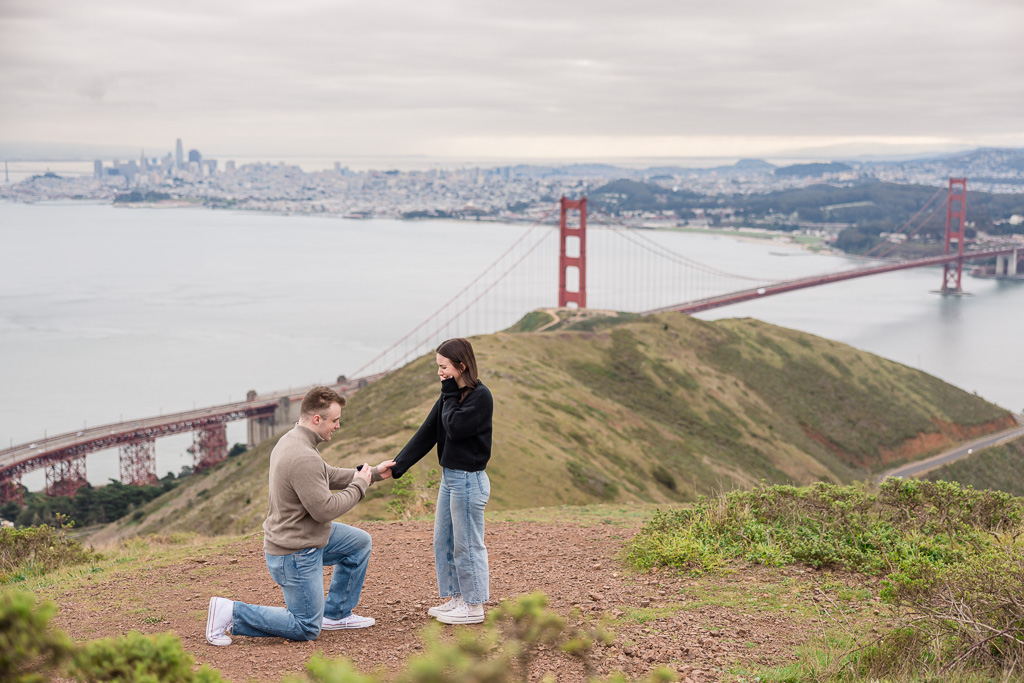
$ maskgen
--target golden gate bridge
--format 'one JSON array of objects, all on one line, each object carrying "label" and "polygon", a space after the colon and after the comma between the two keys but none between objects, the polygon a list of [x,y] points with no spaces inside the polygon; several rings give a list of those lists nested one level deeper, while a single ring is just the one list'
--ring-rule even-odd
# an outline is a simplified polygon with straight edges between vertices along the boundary
[{"label": "golden gate bridge", "polygon": [[[941,295],[961,295],[964,263],[996,258],[995,275],[1013,278],[1024,272],[1019,263],[1024,248],[1011,244],[976,250],[967,250],[966,178],[950,178],[948,188],[941,188],[894,235],[910,240],[936,214],[942,190],[947,189],[943,255],[901,260],[886,259],[897,245],[885,240],[863,256],[871,261],[866,265],[796,278],[759,277],[704,264],[651,238],[650,231],[629,226],[603,211],[597,211],[588,231],[588,199],[560,199],[558,206],[537,219],[509,248],[452,297],[403,336],[349,375],[355,379],[338,378],[336,389],[350,394],[378,377],[433,349],[442,339],[492,332],[509,327],[528,311],[551,308],[553,290],[557,292],[557,307],[630,312],[645,315],[673,311],[689,314],[787,292],[905,269],[942,266]],[[86,483],[85,458],[88,453],[117,448],[121,480],[127,484],[143,485],[156,482],[155,439],[166,435],[192,432],[194,467],[199,471],[227,458],[226,422],[247,419],[250,446],[292,426],[304,389],[260,396],[250,391],[246,401],[129,422],[101,426],[0,450],[0,503],[22,499],[21,475],[45,467],[47,494],[71,496]],[[557,233],[548,220],[558,210]],[[600,277],[588,282],[588,268]]]}]

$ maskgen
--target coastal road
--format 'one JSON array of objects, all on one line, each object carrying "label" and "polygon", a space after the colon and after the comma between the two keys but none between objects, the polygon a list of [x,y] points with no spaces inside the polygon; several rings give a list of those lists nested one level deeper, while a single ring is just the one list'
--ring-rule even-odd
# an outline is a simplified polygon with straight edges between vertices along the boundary
[{"label": "coastal road", "polygon": [[940,454],[886,471],[880,475],[877,481],[881,483],[887,478],[892,477],[905,478],[918,476],[934,469],[976,453],[982,449],[1002,444],[1024,436],[1024,416],[1015,415],[1018,426],[998,433],[977,439]]}]

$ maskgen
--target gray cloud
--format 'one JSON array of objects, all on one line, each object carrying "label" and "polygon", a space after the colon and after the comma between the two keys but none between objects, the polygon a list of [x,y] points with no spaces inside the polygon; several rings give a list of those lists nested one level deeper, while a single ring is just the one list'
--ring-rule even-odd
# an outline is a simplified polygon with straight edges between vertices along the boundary
[{"label": "gray cloud", "polygon": [[0,139],[153,145],[181,135],[203,146],[243,152],[275,140],[279,150],[293,145],[298,153],[345,151],[400,153],[461,136],[488,139],[571,136],[758,137],[928,137],[962,141],[1023,141],[1024,55],[1018,35],[1024,23],[1024,5],[1015,0],[956,3],[946,0],[868,0],[860,3],[736,0],[717,2],[525,1],[510,3],[451,0],[433,3],[383,2],[189,0],[172,2],[7,0],[0,10]]}]

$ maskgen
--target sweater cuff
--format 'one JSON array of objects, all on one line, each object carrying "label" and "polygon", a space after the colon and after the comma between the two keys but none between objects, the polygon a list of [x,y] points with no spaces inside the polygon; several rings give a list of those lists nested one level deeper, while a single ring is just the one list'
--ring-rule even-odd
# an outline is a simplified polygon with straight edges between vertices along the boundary
[{"label": "sweater cuff", "polygon": [[445,396],[457,396],[460,390],[457,381],[452,378],[447,378],[441,382],[441,394]]},{"label": "sweater cuff", "polygon": [[375,483],[383,480],[383,478],[380,474],[376,466],[371,468],[371,483]]},{"label": "sweater cuff", "polygon": [[364,480],[360,478],[353,478],[352,484],[359,488],[363,497],[365,496],[366,492],[369,487],[369,483]]}]

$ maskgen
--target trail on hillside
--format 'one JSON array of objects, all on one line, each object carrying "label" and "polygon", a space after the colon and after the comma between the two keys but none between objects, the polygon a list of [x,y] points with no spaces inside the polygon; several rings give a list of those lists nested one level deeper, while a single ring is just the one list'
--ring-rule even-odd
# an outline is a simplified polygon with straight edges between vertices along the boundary
[{"label": "trail on hillside", "polygon": [[[806,608],[811,604],[810,576],[799,570],[780,572],[748,569],[717,577],[692,578],[669,573],[637,574],[625,571],[616,559],[624,543],[637,530],[606,523],[582,525],[529,522],[490,523],[486,536],[490,560],[492,602],[540,590],[550,597],[550,607],[567,617],[577,608],[587,617],[613,617],[614,645],[599,649],[601,675],[617,669],[636,677],[663,663],[677,670],[681,681],[715,681],[732,665],[781,664],[792,659],[795,646],[806,641],[818,627]],[[53,623],[77,640],[114,636],[133,630],[148,634],[174,631],[198,663],[211,665],[230,681],[280,681],[285,674],[302,674],[304,665],[317,651],[331,658],[345,656],[367,673],[381,668],[390,678],[402,669],[406,659],[422,650],[418,633],[428,622],[427,609],[438,603],[432,556],[432,523],[428,522],[358,523],[373,536],[373,553],[358,613],[377,618],[376,626],[362,630],[323,632],[317,641],[301,643],[272,638],[237,637],[230,647],[207,645],[204,634],[208,601],[212,594],[260,605],[283,605],[282,593],[267,573],[259,535],[214,549],[200,547],[183,560],[153,562],[142,569],[86,576],[81,587],[40,590],[61,608]],[[539,660],[539,671],[554,673],[559,681],[583,680],[582,670],[568,657],[546,652]],[[743,596],[771,596],[753,602]]]}]

